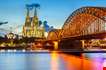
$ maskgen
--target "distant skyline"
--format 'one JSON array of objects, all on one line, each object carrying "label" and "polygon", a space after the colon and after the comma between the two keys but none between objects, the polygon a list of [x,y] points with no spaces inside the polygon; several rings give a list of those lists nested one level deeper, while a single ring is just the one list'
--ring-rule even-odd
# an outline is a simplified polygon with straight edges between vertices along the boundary
[{"label": "distant skyline", "polygon": [[[26,6],[25,8],[26,4],[28,4],[36,3],[40,4],[41,8],[38,11],[38,15],[39,19],[43,21],[46,20],[50,26],[52,26],[56,28],[61,28],[65,21],[71,13],[77,9],[82,7],[85,6],[97,6],[106,7],[106,0],[0,0],[0,22],[3,22],[8,21],[8,24],[1,25],[0,28],[9,29],[11,27],[12,27],[14,32],[20,32],[22,31],[22,24],[23,26],[25,22],[26,12]],[[18,27],[20,28],[14,29],[17,27]],[[20,25],[21,27],[19,27]]]}]

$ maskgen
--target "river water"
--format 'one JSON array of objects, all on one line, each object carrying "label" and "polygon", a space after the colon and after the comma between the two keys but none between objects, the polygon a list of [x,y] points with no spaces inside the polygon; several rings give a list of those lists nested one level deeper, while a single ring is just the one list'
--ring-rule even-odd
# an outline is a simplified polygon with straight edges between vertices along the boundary
[{"label": "river water", "polygon": [[68,54],[60,52],[62,53],[60,53],[53,51],[54,52],[38,53],[30,53],[26,52],[28,53],[22,52],[23,53],[19,52],[21,53],[13,52],[6,52],[0,53],[0,70],[103,70],[103,67],[106,67],[106,53],[82,53],[80,56],[76,55]]}]

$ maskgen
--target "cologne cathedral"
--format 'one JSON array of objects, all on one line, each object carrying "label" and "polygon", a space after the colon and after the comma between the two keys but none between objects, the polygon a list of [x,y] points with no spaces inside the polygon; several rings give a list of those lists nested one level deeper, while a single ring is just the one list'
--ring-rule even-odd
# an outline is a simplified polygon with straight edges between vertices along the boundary
[{"label": "cologne cathedral", "polygon": [[[26,37],[33,37],[40,38],[44,38],[44,34],[45,30],[44,26],[41,26],[42,22],[38,20],[40,19],[38,18],[37,13],[37,9],[41,6],[38,4],[34,4],[30,5],[26,5],[27,13],[25,23],[23,27],[23,36]],[[30,13],[32,15],[33,14],[33,16],[30,16]],[[33,10],[33,13],[32,12]]]}]

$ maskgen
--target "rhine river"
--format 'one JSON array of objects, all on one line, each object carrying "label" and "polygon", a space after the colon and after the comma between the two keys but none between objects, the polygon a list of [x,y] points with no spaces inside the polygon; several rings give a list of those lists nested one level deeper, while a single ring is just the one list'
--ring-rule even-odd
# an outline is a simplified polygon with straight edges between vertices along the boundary
[{"label": "rhine river", "polygon": [[103,70],[104,65],[106,68],[106,53],[82,53],[82,55],[81,56],[71,55],[73,54],[60,53],[53,51],[54,52],[38,53],[30,53],[26,52],[28,53],[22,52],[19,53],[15,52],[6,52],[0,53],[0,70]]}]

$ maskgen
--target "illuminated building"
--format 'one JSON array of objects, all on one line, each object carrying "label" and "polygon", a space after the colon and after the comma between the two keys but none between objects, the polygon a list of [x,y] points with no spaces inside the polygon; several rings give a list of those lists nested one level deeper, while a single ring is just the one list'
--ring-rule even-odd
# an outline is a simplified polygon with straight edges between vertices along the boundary
[{"label": "illuminated building", "polygon": [[[26,37],[33,37],[40,38],[44,38],[44,33],[45,31],[43,25],[41,28],[40,23],[40,22],[37,15],[37,8],[41,6],[38,4],[31,4],[33,5],[29,5],[25,6],[27,7],[27,14],[25,22],[25,25],[23,27],[23,36]],[[34,13],[31,13],[32,15],[33,14],[33,16],[31,16],[30,17],[30,12],[33,11],[34,11]]]}]

